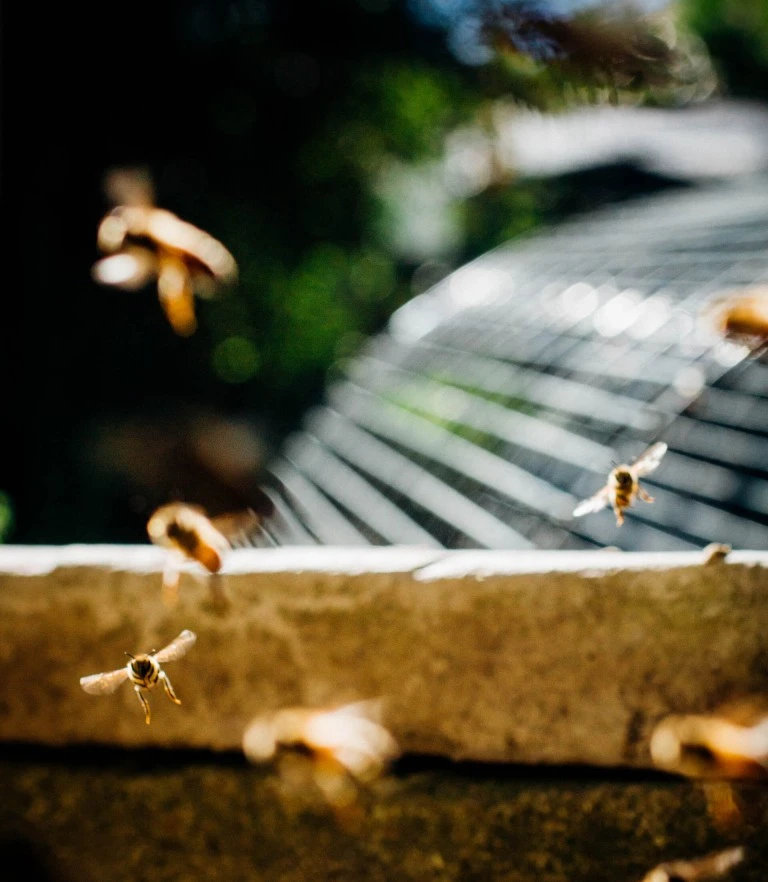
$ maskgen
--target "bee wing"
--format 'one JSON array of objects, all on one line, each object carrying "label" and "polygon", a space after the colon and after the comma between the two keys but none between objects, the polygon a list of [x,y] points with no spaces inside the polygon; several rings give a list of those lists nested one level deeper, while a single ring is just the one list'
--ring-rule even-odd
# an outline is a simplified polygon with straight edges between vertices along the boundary
[{"label": "bee wing", "polygon": [[580,502],[575,508],[573,512],[573,517],[579,517],[589,513],[600,511],[608,505],[610,500],[610,491],[607,485],[591,497]]},{"label": "bee wing", "polygon": [[189,630],[185,629],[168,645],[155,654],[156,660],[161,663],[176,660],[186,654],[186,653],[195,642],[197,638],[195,634]]},{"label": "bee wing", "polygon": [[631,467],[638,477],[649,474],[657,468],[668,449],[668,445],[663,442],[657,442],[651,446],[639,456]]},{"label": "bee wing", "polygon": [[679,879],[688,880],[703,880],[723,875],[744,859],[744,850],[743,846],[738,846],[690,860],[675,860],[662,863],[647,874],[640,882],[653,882],[657,880]]},{"label": "bee wing", "polygon": [[224,245],[204,231],[187,222],[182,220],[172,213],[162,209],[158,209],[151,213],[148,224],[149,235],[160,245],[182,254],[196,266],[197,272],[210,275],[217,283],[233,283],[237,278],[237,265],[234,258]]},{"label": "bee wing", "polygon": [[89,694],[102,695],[111,694],[124,682],[128,679],[128,673],[125,667],[109,672],[96,674],[80,678],[80,684],[83,690]]},{"label": "bee wing", "polygon": [[371,746],[366,750],[360,750],[353,747],[341,749],[334,754],[335,759],[351,774],[363,781],[370,781],[380,776],[397,758],[399,754],[395,741],[388,737],[386,743]]},{"label": "bee wing", "polygon": [[380,697],[379,698],[367,699],[347,704],[339,707],[331,712],[338,717],[351,717],[367,719],[377,723],[381,722],[383,715],[384,699]]},{"label": "bee wing", "polygon": [[257,544],[257,539],[262,531],[264,518],[251,509],[240,512],[225,513],[210,519],[211,523],[228,541],[232,547],[249,547]]},{"label": "bee wing", "polygon": [[96,282],[105,285],[110,285],[129,290],[137,290],[147,284],[156,273],[156,259],[153,253],[147,249],[137,247],[128,249],[101,259],[96,262],[92,269],[92,276]]},{"label": "bee wing", "polygon": [[390,732],[371,717],[379,714],[380,703],[374,700],[348,705],[331,712],[318,714],[310,720],[306,728],[306,741],[317,749],[331,754],[348,771],[359,778],[372,778],[380,774],[384,767],[399,755],[399,747]]}]

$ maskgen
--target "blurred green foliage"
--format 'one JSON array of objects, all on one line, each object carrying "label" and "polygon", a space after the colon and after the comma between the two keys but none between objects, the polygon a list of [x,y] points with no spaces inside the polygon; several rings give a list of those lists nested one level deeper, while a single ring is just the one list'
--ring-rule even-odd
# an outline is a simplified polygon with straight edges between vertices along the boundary
[{"label": "blurred green foliage", "polygon": [[[21,299],[25,315],[18,340],[30,364],[18,393],[37,404],[19,428],[16,451],[30,460],[23,481],[19,469],[0,481],[16,507],[14,541],[135,541],[145,536],[140,487],[128,486],[96,460],[100,433],[129,419],[146,419],[189,405],[253,417],[273,450],[322,394],[329,370],[385,324],[394,310],[450,270],[513,237],[602,203],[666,185],[623,167],[547,180],[521,178],[491,162],[485,179],[451,182],[446,173],[446,144],[457,131],[470,132],[481,144],[492,143],[494,113],[500,104],[556,110],[591,101],[669,104],[692,99],[660,79],[655,27],[643,35],[640,68],[634,66],[632,34],[620,36],[621,53],[590,48],[581,18],[576,32],[548,28],[543,57],[500,39],[486,59],[467,64],[450,51],[447,30],[417,19],[418,3],[341,1],[296,6],[271,0],[183,0],[161,8],[141,0],[129,12],[107,5],[94,10],[86,33],[63,7],[39,22],[20,8],[9,18],[8,39],[25,34],[29,80],[46,76],[39,100],[23,99],[5,129],[24,133],[23,144],[11,150],[14,174],[29,181],[14,226],[36,233],[19,239],[18,252],[27,269]],[[198,305],[199,329],[191,339],[174,338],[151,291],[133,294],[102,289],[88,280],[98,219],[106,207],[98,180],[110,166],[146,164],[156,178],[158,203],[210,232],[231,250],[241,269],[238,286]],[[728,93],[764,98],[768,87],[768,6],[761,0],[685,0],[678,10],[681,25],[704,40]],[[552,39],[577,47],[575,65],[552,49]],[[479,3],[438,4],[443,12],[483,9]],[[618,57],[630,60],[626,71],[605,74]],[[0,525],[7,532],[9,505],[2,503]]]},{"label": "blurred green foliage", "polygon": [[[352,353],[362,338],[382,327],[391,313],[421,289],[415,281],[421,262],[438,261],[444,272],[517,235],[590,206],[590,193],[580,193],[579,181],[518,179],[503,174],[471,193],[446,195],[433,240],[444,240],[433,254],[399,252],[392,233],[404,225],[387,176],[390,172],[407,193],[411,171],[414,190],[422,180],[426,191],[439,177],[447,137],[461,126],[487,132],[495,103],[500,100],[553,110],[590,101],[617,100],[615,83],[607,85],[603,55],[599,74],[585,66],[566,72],[524,53],[499,51],[486,65],[463,65],[446,50],[442,31],[419,29],[417,51],[399,52],[393,43],[370,52],[359,51],[336,73],[333,94],[312,92],[323,112],[301,123],[301,136],[292,142],[277,175],[283,175],[287,191],[278,210],[267,201],[240,199],[233,205],[231,192],[211,191],[214,199],[212,229],[234,251],[242,271],[238,294],[205,304],[205,318],[212,340],[212,369],[221,381],[268,389],[281,401],[280,434],[299,419],[302,412],[321,395],[325,373],[335,360]],[[255,123],[249,118],[249,83],[245,80],[235,101],[221,102],[214,116],[237,154],[243,147],[238,142]],[[657,60],[651,77],[620,78],[625,97],[634,102],[672,100],[672,91],[660,92]],[[301,113],[302,102],[283,97],[286,113]],[[622,181],[615,187],[592,197],[602,202],[621,192]],[[321,50],[314,60],[321,80],[326,61]]]},{"label": "blurred green foliage", "polygon": [[[381,327],[393,310],[412,296],[410,281],[414,266],[391,252],[386,237],[388,207],[375,192],[376,176],[391,158],[414,164],[440,155],[446,131],[471,118],[478,98],[457,70],[429,66],[419,59],[375,60],[361,66],[335,96],[322,120],[295,149],[288,172],[302,196],[280,216],[266,217],[259,203],[239,204],[236,217],[229,204],[220,204],[216,219],[217,235],[229,244],[240,264],[241,278],[238,292],[202,306],[213,342],[213,368],[223,382],[265,384],[283,401],[285,423],[293,420],[321,393],[323,374],[336,359],[356,350],[364,336]],[[240,344],[226,341],[252,340],[256,356]],[[248,365],[235,365],[240,352]]]},{"label": "blurred green foliage", "polygon": [[14,516],[12,503],[10,497],[5,493],[0,490],[0,542],[5,541],[10,534],[13,527]]},{"label": "blurred green foliage", "polygon": [[729,94],[750,99],[765,100],[768,96],[768,4],[763,0],[684,0],[682,7],[682,17],[707,45],[721,80],[723,90]]}]

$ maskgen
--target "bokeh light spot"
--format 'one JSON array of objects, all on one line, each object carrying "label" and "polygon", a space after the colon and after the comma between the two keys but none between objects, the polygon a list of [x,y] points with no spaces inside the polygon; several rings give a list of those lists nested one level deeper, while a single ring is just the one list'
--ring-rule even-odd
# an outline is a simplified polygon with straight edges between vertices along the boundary
[{"label": "bokeh light spot", "polygon": [[224,382],[233,383],[243,383],[256,375],[260,366],[260,357],[254,344],[250,339],[240,336],[230,336],[217,344],[213,351],[212,358],[212,365],[215,372]]},{"label": "bokeh light spot", "polygon": [[5,493],[0,490],[0,542],[5,542],[12,529],[14,520],[13,507],[10,497]]},{"label": "bokeh light spot", "polygon": [[382,300],[389,296],[395,288],[396,280],[394,263],[385,253],[369,249],[360,253],[350,266],[349,273],[349,280],[351,289],[356,299],[367,302],[371,301]]}]

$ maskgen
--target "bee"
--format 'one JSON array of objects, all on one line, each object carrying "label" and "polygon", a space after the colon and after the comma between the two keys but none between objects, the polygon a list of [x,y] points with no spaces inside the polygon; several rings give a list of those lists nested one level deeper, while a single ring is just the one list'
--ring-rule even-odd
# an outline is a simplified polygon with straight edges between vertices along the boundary
[{"label": "bee", "polygon": [[146,525],[150,541],[173,552],[163,574],[164,597],[170,606],[176,602],[181,563],[186,559],[198,562],[211,574],[217,574],[222,567],[225,554],[237,545],[247,544],[254,533],[261,528],[262,520],[252,509],[210,518],[201,506],[177,502],[164,505],[155,510]]},{"label": "bee", "polygon": [[722,563],[732,551],[732,547],[730,544],[714,542],[709,544],[702,549],[702,562],[705,567]]},{"label": "bee", "polygon": [[691,860],[676,860],[662,863],[645,875],[642,882],[695,882],[715,878],[725,874],[744,859],[744,848],[739,846],[730,848]]},{"label": "bee", "polygon": [[245,730],[242,743],[245,756],[254,764],[273,760],[280,751],[291,751],[308,754],[314,782],[331,806],[341,807],[354,801],[357,784],[368,783],[379,777],[400,752],[394,737],[378,721],[381,702],[374,700],[349,704],[333,709],[288,708],[254,719]]},{"label": "bee", "polygon": [[745,346],[754,353],[763,349],[768,343],[768,285],[759,285],[740,291],[734,291],[719,298],[704,309],[702,317],[705,325],[726,340]]},{"label": "bee", "polygon": [[167,675],[161,666],[165,662],[174,661],[184,656],[197,639],[195,634],[189,630],[184,630],[162,650],[136,656],[126,653],[130,660],[124,667],[110,672],[96,674],[80,678],[80,685],[85,692],[96,695],[112,694],[123,683],[129,680],[134,684],[134,689],[144,711],[146,724],[150,725],[150,707],[145,693],[161,682],[169,699],[176,704],[182,704],[177,696]]},{"label": "bee", "polygon": [[[752,715],[753,719],[745,718],[743,708],[734,713],[726,709],[718,713],[705,715],[670,715],[659,722],[653,731],[649,746],[652,759],[658,767],[694,778],[765,778],[768,774],[768,715]],[[737,715],[741,710],[741,720]]]},{"label": "bee", "polygon": [[119,169],[108,174],[105,189],[116,206],[101,220],[97,234],[97,244],[101,252],[108,255],[95,263],[92,269],[93,278],[99,283],[129,290],[139,290],[155,278],[162,308],[174,331],[181,336],[190,336],[197,328],[193,296],[211,297],[221,285],[234,283],[237,278],[237,264],[224,245],[202,230],[182,220],[173,213],[155,206],[153,188],[148,175],[137,170]]},{"label": "bee", "polygon": [[668,448],[665,442],[656,442],[645,451],[631,464],[620,464],[610,472],[607,484],[593,496],[579,503],[573,511],[573,516],[578,517],[601,510],[610,504],[615,514],[618,527],[624,523],[624,510],[633,505],[636,496],[646,503],[653,503],[653,498],[639,485],[639,478],[649,474],[657,468]]},{"label": "bee", "polygon": [[650,735],[649,750],[654,764],[661,769],[697,780],[703,792],[712,821],[718,829],[725,831],[742,825],[746,815],[751,815],[756,809],[746,798],[748,791],[733,787],[734,780],[768,778],[768,718],[764,696],[752,696],[725,704],[707,714],[672,714],[661,720]]}]

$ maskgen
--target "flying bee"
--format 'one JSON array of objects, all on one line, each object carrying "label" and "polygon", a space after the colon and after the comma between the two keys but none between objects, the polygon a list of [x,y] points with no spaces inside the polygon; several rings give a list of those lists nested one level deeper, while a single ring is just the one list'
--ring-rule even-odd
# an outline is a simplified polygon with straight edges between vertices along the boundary
[{"label": "flying bee", "polygon": [[725,874],[744,859],[744,848],[739,846],[730,848],[698,858],[690,860],[676,860],[665,862],[659,865],[644,876],[642,882],[695,882],[715,878]]},{"label": "flying bee", "polygon": [[163,586],[166,602],[170,605],[176,603],[181,564],[186,559],[198,562],[211,574],[217,574],[223,565],[223,560],[227,552],[237,545],[249,544],[252,536],[261,528],[262,518],[251,509],[241,512],[224,514],[211,519],[202,507],[183,503],[169,503],[155,510],[146,525],[150,541],[173,552],[163,574]]},{"label": "flying bee", "polygon": [[161,666],[165,662],[174,661],[184,656],[197,639],[195,633],[185,629],[162,650],[136,656],[126,653],[130,660],[124,667],[110,672],[96,674],[80,678],[80,685],[85,692],[96,695],[112,694],[120,685],[128,680],[134,684],[134,689],[144,711],[146,724],[150,725],[150,707],[145,693],[161,682],[168,698],[176,704],[182,704],[177,696],[166,673]]},{"label": "flying bee", "polygon": [[738,291],[734,291],[717,299],[704,309],[702,316],[704,324],[725,340],[745,346],[753,353],[761,351],[768,343],[768,285],[759,285]]},{"label": "flying bee", "polygon": [[154,204],[154,192],[149,177],[138,170],[121,169],[112,171],[106,178],[105,188],[115,207],[101,220],[97,234],[97,244],[101,252],[108,255],[93,264],[92,275],[98,283],[135,291],[156,278],[160,303],[174,331],[181,336],[189,336],[197,329],[193,296],[212,297],[220,286],[234,283],[237,278],[237,266],[233,257],[223,245],[207,233]]},{"label": "flying bee", "polygon": [[639,478],[649,474],[657,468],[668,448],[665,442],[656,442],[645,451],[631,464],[620,464],[610,472],[607,484],[591,497],[580,502],[573,511],[573,516],[578,517],[601,510],[609,505],[614,509],[618,527],[624,523],[624,510],[633,505],[636,496],[646,503],[653,503],[653,498],[639,485]]},{"label": "flying bee", "polygon": [[649,750],[654,764],[663,770],[697,780],[705,798],[712,821],[717,828],[724,831],[743,825],[745,818],[754,814],[757,809],[749,797],[749,790],[734,787],[734,780],[768,779],[768,715],[764,696],[758,695],[733,701],[705,714],[672,714],[659,721],[650,735]]},{"label": "flying bee", "polygon": [[765,778],[768,774],[768,715],[754,716],[753,720],[740,719],[727,710],[707,715],[670,715],[659,722],[653,731],[649,746],[652,759],[658,767],[694,778]]},{"label": "flying bee", "polygon": [[222,566],[224,554],[231,548],[230,542],[208,517],[202,507],[183,503],[172,503],[159,507],[148,520],[147,529],[149,537],[153,543],[173,550],[185,557],[199,562],[211,573],[217,572]]},{"label": "flying bee", "polygon": [[713,542],[702,548],[702,562],[704,566],[710,566],[720,564],[725,560],[732,550],[732,545],[724,543]]},{"label": "flying bee", "polygon": [[243,737],[244,755],[253,763],[272,761],[278,753],[289,751],[307,754],[310,759],[313,781],[329,804],[340,809],[354,802],[358,785],[370,782],[379,777],[399,753],[398,745],[388,730],[377,721],[381,702],[375,700],[353,703],[329,710],[294,707],[254,719],[245,730]]}]

